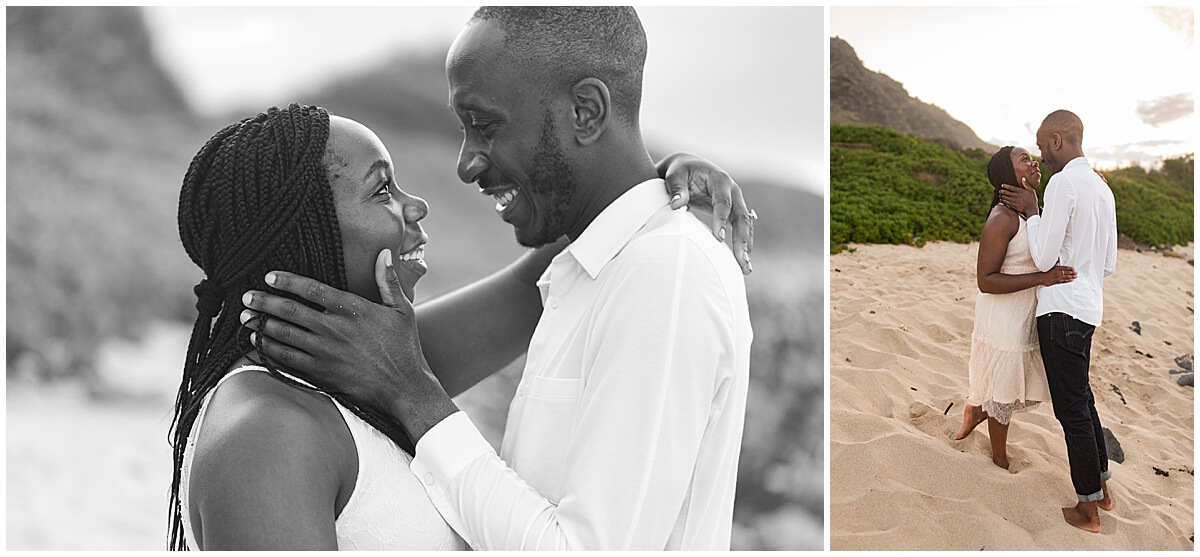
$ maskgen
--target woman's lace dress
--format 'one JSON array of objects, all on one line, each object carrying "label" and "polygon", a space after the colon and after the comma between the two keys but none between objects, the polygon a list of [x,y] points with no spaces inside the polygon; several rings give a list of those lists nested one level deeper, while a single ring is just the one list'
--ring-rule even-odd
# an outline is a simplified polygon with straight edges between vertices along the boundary
[{"label": "woman's lace dress", "polygon": [[[1039,350],[1035,317],[1038,287],[1007,294],[979,293],[977,298],[969,370],[969,392],[967,400],[969,404],[978,405],[1001,424],[1007,424],[1014,412],[1026,409],[1040,402],[1049,400],[1049,391]],[[1018,232],[1009,243],[1001,271],[1005,274],[1024,274],[1038,272],[1030,254],[1025,220],[1020,220]]]}]

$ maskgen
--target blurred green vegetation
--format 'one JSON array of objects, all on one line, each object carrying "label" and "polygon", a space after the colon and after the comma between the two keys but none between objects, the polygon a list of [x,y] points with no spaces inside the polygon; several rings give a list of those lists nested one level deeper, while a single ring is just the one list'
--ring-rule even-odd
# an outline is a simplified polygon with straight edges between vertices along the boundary
[{"label": "blurred green vegetation", "polygon": [[[927,241],[944,240],[966,243],[978,240],[994,192],[985,172],[990,155],[979,149],[956,150],[937,140],[924,140],[881,126],[834,126],[830,130],[830,252],[839,253],[850,243],[885,243],[923,246]],[[1194,238],[1194,156],[1190,155],[1164,161],[1162,169],[1148,171],[1136,166],[1103,172],[1116,199],[1118,232],[1132,241],[1153,246],[1185,244]],[[1051,172],[1043,163],[1041,185],[1037,188],[1040,199]]]},{"label": "blurred green vegetation", "polygon": [[206,139],[173,83],[156,64],[149,49],[149,38],[135,8],[8,8],[7,12],[6,275],[6,359],[8,373],[44,378],[62,375],[88,375],[93,369],[92,355],[103,337],[134,335],[149,319],[186,319],[193,310],[186,296],[198,275],[179,246],[175,223],[178,189],[191,154]]},{"label": "blurred green vegetation", "polygon": [[827,356],[824,351],[824,278],[817,260],[759,255],[754,256],[755,272],[747,278],[747,293],[754,337],[750,363],[751,379],[736,490],[734,550],[820,549],[823,543],[824,473],[825,439],[824,372]]},{"label": "blurred green vegetation", "polygon": [[1115,198],[1118,230],[1136,242],[1153,246],[1180,245],[1194,240],[1194,153],[1181,157],[1164,160],[1161,169],[1148,171],[1139,166],[1103,171]]}]

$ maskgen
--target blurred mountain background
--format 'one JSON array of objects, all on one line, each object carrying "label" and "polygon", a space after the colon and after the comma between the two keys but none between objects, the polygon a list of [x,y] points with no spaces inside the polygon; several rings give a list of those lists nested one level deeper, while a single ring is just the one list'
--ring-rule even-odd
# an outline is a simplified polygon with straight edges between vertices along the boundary
[{"label": "blurred mountain background", "polygon": [[[179,245],[176,218],[179,185],[193,154],[219,128],[267,108],[259,105],[219,118],[202,118],[191,108],[156,56],[139,8],[10,8],[6,8],[7,96],[6,281],[7,549],[160,549],[165,543],[166,495],[171,467],[167,430],[194,310],[191,289],[202,277]],[[736,502],[734,549],[821,549],[823,537],[823,262],[824,199],[781,180],[739,181],[749,205],[758,211],[754,255],[755,273],[746,279],[755,337],[751,368],[752,381]],[[521,254],[507,225],[495,217],[491,204],[453,174],[460,139],[445,103],[443,56],[438,54],[396,57],[381,69],[332,83],[318,93],[279,100],[316,104],[371,126],[391,152],[401,187],[430,201],[428,273],[417,289],[418,302],[483,277]],[[509,401],[523,363],[522,359],[457,399],[494,444],[499,442]],[[650,146],[655,158],[671,152],[670,146]],[[720,163],[720,153],[700,153]]]}]

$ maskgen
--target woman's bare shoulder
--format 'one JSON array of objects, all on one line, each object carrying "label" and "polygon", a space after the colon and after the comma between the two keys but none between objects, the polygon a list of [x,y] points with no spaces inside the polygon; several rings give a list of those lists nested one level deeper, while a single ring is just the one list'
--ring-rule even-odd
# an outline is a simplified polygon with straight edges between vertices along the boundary
[{"label": "woman's bare shoulder", "polygon": [[988,232],[994,232],[1010,240],[1020,228],[1020,217],[1015,211],[1001,203],[1000,203],[991,208],[983,229],[983,235],[988,236]]},{"label": "woman's bare shoulder", "polygon": [[[197,502],[201,502],[207,493],[227,497],[234,495],[239,486],[256,486],[291,481],[301,484],[314,482],[338,484],[348,456],[354,454],[352,440],[339,411],[328,397],[289,385],[264,372],[246,370],[223,382],[210,401],[194,450],[192,474],[193,484],[202,488],[193,492]],[[262,475],[269,474],[273,477],[269,483]],[[350,452],[343,450],[349,442]]]}]

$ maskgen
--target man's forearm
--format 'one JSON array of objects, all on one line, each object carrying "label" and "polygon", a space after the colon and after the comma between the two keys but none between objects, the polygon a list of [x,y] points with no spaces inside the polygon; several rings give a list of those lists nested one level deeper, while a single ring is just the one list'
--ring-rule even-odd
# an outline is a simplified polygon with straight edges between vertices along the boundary
[{"label": "man's forearm", "polygon": [[525,352],[542,311],[541,299],[535,282],[552,259],[567,243],[561,242],[529,252],[505,268],[487,277],[416,307],[422,350],[432,371],[450,396],[456,396],[485,378],[498,371]]}]

